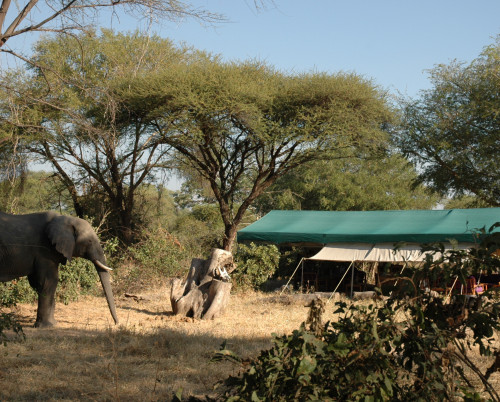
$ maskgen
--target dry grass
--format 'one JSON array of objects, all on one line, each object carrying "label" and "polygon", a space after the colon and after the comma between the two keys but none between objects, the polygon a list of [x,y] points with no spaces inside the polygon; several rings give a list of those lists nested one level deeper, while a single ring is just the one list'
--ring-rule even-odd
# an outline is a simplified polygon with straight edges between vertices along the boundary
[{"label": "dry grass", "polygon": [[[144,299],[138,301],[128,298],[117,299],[118,314],[122,324],[117,327],[111,324],[111,318],[104,298],[89,297],[69,305],[57,304],[56,317],[59,323],[56,328],[40,330],[32,328],[36,312],[36,305],[18,305],[17,311],[25,328],[27,341],[10,343],[6,348],[0,346],[0,400],[146,400],[169,400],[176,391],[183,388],[183,396],[212,394],[214,383],[238,372],[238,367],[228,362],[211,363],[210,358],[223,342],[227,340],[227,347],[242,357],[252,357],[271,345],[271,333],[283,334],[293,332],[306,318],[307,310],[302,303],[283,304],[270,301],[268,296],[261,294],[233,295],[228,310],[224,316],[212,321],[184,319],[172,315],[167,293],[163,291],[143,294]],[[324,319],[332,319],[331,307]]]},{"label": "dry grass", "polygon": [[[284,334],[295,330],[306,318],[308,311],[303,302],[297,301],[288,304],[258,293],[232,296],[228,310],[223,317],[210,321],[195,320],[173,316],[166,290],[141,295],[140,301],[124,297],[116,300],[121,325],[114,327],[104,298],[88,297],[68,305],[57,304],[56,317],[59,323],[56,328],[39,330],[32,328],[36,313],[36,305],[21,304],[15,309],[23,324],[27,338],[25,342],[12,342],[5,348],[0,345],[0,400],[85,400],[102,401],[106,400],[141,401],[171,400],[174,393],[183,388],[183,396],[213,394],[213,384],[238,372],[239,367],[229,362],[210,363],[210,359],[224,341],[231,350],[242,357],[255,357],[261,350],[271,346],[271,333]],[[477,355],[473,358],[483,371],[491,364],[491,359]],[[334,319],[332,302],[326,308],[324,320]],[[500,373],[494,373],[489,381],[500,386]]]}]

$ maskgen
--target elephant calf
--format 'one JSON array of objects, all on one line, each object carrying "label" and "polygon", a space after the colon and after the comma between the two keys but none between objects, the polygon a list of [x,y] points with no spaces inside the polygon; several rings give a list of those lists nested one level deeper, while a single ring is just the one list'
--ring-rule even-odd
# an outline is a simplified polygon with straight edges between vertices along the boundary
[{"label": "elephant calf", "polygon": [[47,212],[22,215],[13,215],[0,212],[0,281],[9,281],[20,277],[27,276],[30,284],[38,294],[38,307],[35,327],[49,327],[54,325],[55,293],[59,277],[58,266],[65,263],[75,257],[81,257],[92,261],[96,268],[114,321],[118,322],[110,281],[110,268],[105,265],[105,256],[97,236],[89,223],[82,219],[58,214],[54,212]]}]

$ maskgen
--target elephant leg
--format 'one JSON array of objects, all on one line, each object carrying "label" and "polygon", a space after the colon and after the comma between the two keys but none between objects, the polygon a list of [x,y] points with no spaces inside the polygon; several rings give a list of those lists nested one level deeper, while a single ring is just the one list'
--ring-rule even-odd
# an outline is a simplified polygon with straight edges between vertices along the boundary
[{"label": "elephant leg", "polygon": [[38,302],[37,317],[34,326],[38,328],[51,327],[57,324],[54,317],[55,305],[55,294],[58,282],[58,274],[56,269],[55,274],[45,275],[41,278],[35,275],[31,275],[28,277],[30,284],[38,293]]}]

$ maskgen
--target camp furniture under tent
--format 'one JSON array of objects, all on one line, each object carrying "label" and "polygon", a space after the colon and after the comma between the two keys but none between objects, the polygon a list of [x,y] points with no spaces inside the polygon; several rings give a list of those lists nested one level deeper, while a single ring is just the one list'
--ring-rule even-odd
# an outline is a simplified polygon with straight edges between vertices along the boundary
[{"label": "camp furniture under tent", "polygon": [[238,241],[259,241],[283,244],[324,245],[323,249],[309,259],[314,260],[354,262],[359,261],[386,262],[400,262],[421,261],[426,257],[420,251],[422,243],[443,242],[447,248],[467,249],[480,241],[481,234],[490,229],[495,223],[500,222],[500,208],[482,208],[477,209],[379,211],[272,211],[259,220],[238,232]]}]

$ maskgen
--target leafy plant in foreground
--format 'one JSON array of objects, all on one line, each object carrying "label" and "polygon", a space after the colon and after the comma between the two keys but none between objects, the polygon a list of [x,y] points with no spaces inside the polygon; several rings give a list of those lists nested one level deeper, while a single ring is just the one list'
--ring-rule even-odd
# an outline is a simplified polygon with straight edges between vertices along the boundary
[{"label": "leafy plant in foreground", "polygon": [[[499,393],[489,381],[489,375],[500,367],[500,349],[494,335],[500,328],[500,304],[492,291],[474,301],[478,302],[473,308],[466,297],[456,297],[451,300],[434,296],[422,285],[432,277],[444,276],[462,281],[473,273],[500,271],[500,259],[492,253],[498,248],[498,241],[486,241],[480,248],[469,251],[452,251],[435,262],[429,257],[423,267],[405,270],[393,287],[389,299],[367,305],[341,302],[335,304],[338,321],[326,323],[321,331],[310,329],[304,324],[290,335],[274,336],[272,348],[262,352],[249,368],[239,376],[226,379],[225,400],[279,401],[298,400],[433,400],[478,400],[487,397],[494,401],[500,401]],[[477,349],[482,356],[496,357],[486,371],[481,371],[471,357]],[[443,251],[441,246],[436,246],[433,251]]]}]

